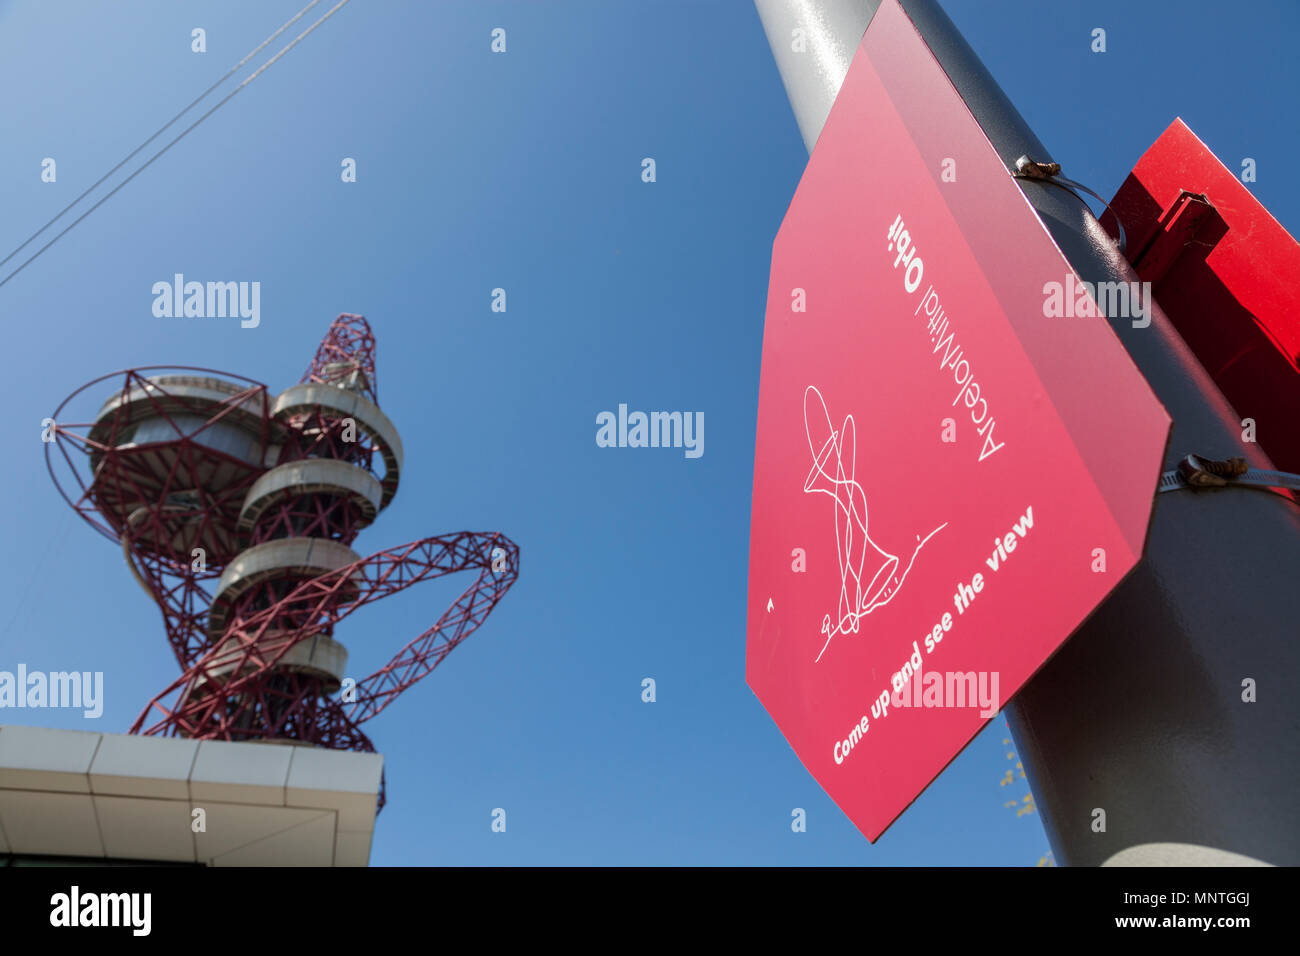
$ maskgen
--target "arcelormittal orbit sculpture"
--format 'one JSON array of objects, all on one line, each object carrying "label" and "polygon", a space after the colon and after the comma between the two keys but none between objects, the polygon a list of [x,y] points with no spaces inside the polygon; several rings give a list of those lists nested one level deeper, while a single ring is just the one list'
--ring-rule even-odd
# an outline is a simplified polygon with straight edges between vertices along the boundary
[{"label": "arcelormittal orbit sculpture", "polygon": [[[361,726],[437,665],[482,623],[518,576],[518,547],[501,533],[462,532],[429,537],[364,557],[351,548],[356,536],[389,504],[398,488],[404,454],[398,432],[377,405],[374,336],[362,315],[342,314],[333,322],[302,382],[273,397],[260,382],[204,369],[148,367],[105,375],[74,392],[45,424],[47,465],[61,494],[86,521],[121,546],[132,573],[162,610],[168,638],[183,673],[147,705],[130,732],[233,741],[287,741],[345,750],[375,751]],[[358,608],[421,582],[463,571],[477,572],[473,581],[432,626],[405,645],[386,665],[361,679],[347,677],[347,650],[335,637],[336,626]],[[59,418],[77,396],[112,378],[121,383],[89,422],[65,423]]]}]

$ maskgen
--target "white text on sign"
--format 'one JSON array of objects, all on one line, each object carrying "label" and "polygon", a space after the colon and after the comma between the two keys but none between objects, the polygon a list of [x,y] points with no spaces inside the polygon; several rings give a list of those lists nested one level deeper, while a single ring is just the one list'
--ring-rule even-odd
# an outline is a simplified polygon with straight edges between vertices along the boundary
[{"label": "white text on sign", "polygon": [[[951,404],[955,406],[960,400],[971,412],[971,418],[984,442],[978,460],[982,462],[1004,446],[1005,442],[994,442],[995,417],[990,414],[987,399],[983,397],[970,362],[964,355],[964,349],[954,342],[954,331],[949,328],[949,318],[932,283],[921,297],[913,316],[924,311],[935,356],[941,353],[939,369],[952,368],[959,389]],[[918,289],[923,275],[924,266],[900,213],[888,232],[890,251],[897,246],[898,254],[894,262],[895,268],[904,265],[904,290],[912,295]]]}]

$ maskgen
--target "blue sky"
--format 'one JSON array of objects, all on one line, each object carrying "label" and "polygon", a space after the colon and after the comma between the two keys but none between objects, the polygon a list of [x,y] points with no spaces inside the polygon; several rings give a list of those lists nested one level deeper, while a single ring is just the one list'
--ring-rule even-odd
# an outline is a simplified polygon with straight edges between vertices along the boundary
[{"label": "blue sky", "polygon": [[[756,13],[748,0],[511,3],[354,1],[0,291],[6,350],[0,512],[0,668],[104,670],[108,687],[104,716],[94,723],[64,711],[5,712],[4,721],[118,732],[176,675],[158,614],[131,579],[118,551],[67,510],[45,474],[38,424],[77,386],[114,369],[151,364],[199,365],[249,376],[278,391],[297,381],[337,312],[364,312],[377,334],[379,397],[407,447],[402,486],[393,504],[355,545],[363,554],[441,531],[502,530],[522,547],[521,578],[482,629],[366,729],[386,758],[389,804],[377,821],[372,864],[1034,864],[1049,847],[1037,819],[1003,807],[1026,788],[997,784],[1008,765],[999,716],[874,847],[866,842],[808,775],[744,682],[746,562],[759,364],[770,246],[807,158]],[[1231,8],[1204,0],[1061,0],[1041,15],[1012,0],[945,0],[944,7],[1069,175],[1109,197],[1147,146],[1179,115],[1233,169],[1248,155],[1259,169],[1252,191],[1294,235],[1300,216],[1291,163],[1300,150],[1295,109],[1300,8],[1287,0]],[[0,244],[5,254],[296,11],[302,2],[0,2]],[[358,673],[367,673],[437,618],[453,591],[431,586],[365,608],[339,629]],[[594,416],[625,401],[630,408],[704,411],[705,455],[597,448]],[[197,279],[261,281],[261,326],[242,330],[236,321],[154,318],[151,286],[179,271]],[[507,54],[489,52],[492,28],[507,29]],[[1106,28],[1108,53],[1090,52],[1090,31]],[[190,30],[207,30],[207,54],[190,52]],[[40,182],[42,158],[57,159],[57,183]],[[358,182],[340,182],[342,158],[356,158]],[[791,832],[792,808],[807,809],[807,833]],[[494,807],[507,809],[507,833],[490,832]],[[489,310],[494,287],[507,289],[507,312]],[[656,679],[657,702],[641,702],[642,678]],[[640,181],[645,156],[656,159],[657,183]]]}]

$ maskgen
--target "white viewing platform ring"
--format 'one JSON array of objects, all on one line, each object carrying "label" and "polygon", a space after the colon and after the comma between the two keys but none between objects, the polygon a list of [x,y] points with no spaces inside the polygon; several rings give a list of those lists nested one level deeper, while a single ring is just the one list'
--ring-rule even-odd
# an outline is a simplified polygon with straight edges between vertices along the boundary
[{"label": "white viewing platform ring", "polygon": [[[272,540],[254,546],[238,554],[225,568],[210,606],[207,629],[211,640],[218,640],[225,631],[230,611],[237,598],[257,584],[274,579],[308,579],[340,569],[361,560],[361,556],[345,545],[330,539],[298,537]],[[341,590],[342,600],[352,600],[359,592],[359,582],[351,581]]]},{"label": "white viewing platform ring", "polygon": [[[344,645],[322,634],[296,642],[277,662],[274,670],[302,673],[322,679],[327,693],[338,691],[346,669],[348,653]],[[224,679],[239,669],[246,675],[256,669],[250,664],[238,667],[244,658],[244,646],[237,636],[224,639],[217,650],[213,651],[206,665],[207,674],[219,679]],[[264,656],[275,655],[291,637],[291,633],[277,631],[265,633],[258,642],[258,648]],[[208,681],[202,674],[198,681],[199,689]]]},{"label": "white viewing platform ring", "polygon": [[[141,424],[153,419],[164,422],[163,416],[187,418],[198,416],[209,418],[223,412],[220,422],[207,427],[221,431],[219,426],[238,427],[261,440],[268,413],[268,398],[265,390],[257,389],[237,403],[230,403],[233,397],[250,391],[249,387],[208,376],[162,375],[147,379],[109,397],[103,404],[87,437],[92,442],[108,445],[121,416],[125,414],[127,428],[134,432]],[[283,439],[283,427],[277,422],[270,422],[272,433],[265,436],[268,442]],[[92,471],[96,470],[103,453],[91,451]],[[131,437],[119,435],[115,441],[118,446],[131,443]],[[179,440],[183,435],[179,433],[174,436]]]},{"label": "white viewing platform ring", "polygon": [[309,494],[329,494],[348,499],[359,509],[360,515],[357,529],[363,528],[372,523],[382,504],[382,485],[372,474],[349,462],[331,459],[305,459],[276,466],[261,476],[248,491],[241,510],[237,531],[245,540],[266,510],[287,497]]},{"label": "white viewing platform ring", "polygon": [[403,449],[397,429],[379,407],[358,393],[327,384],[305,383],[288,388],[276,398],[271,409],[272,416],[282,422],[292,415],[323,410],[339,418],[352,418],[360,429],[375,443],[384,461],[385,471],[382,487],[381,509],[387,506],[395,494],[398,486],[403,459]]}]

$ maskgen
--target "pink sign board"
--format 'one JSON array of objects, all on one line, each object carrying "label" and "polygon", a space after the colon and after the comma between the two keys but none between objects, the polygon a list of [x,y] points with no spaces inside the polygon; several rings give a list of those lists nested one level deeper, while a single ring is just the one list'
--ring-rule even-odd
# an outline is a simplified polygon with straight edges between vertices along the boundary
[{"label": "pink sign board", "polygon": [[[764,336],[753,492],[748,597],[747,680],[808,770],[868,838],[874,842],[1140,560],[1170,426],[1169,418],[1095,304],[1099,292],[1080,282],[898,2],[886,0],[870,23],[775,241]],[[1135,290],[1134,326],[1143,326],[1141,290]]]}]

